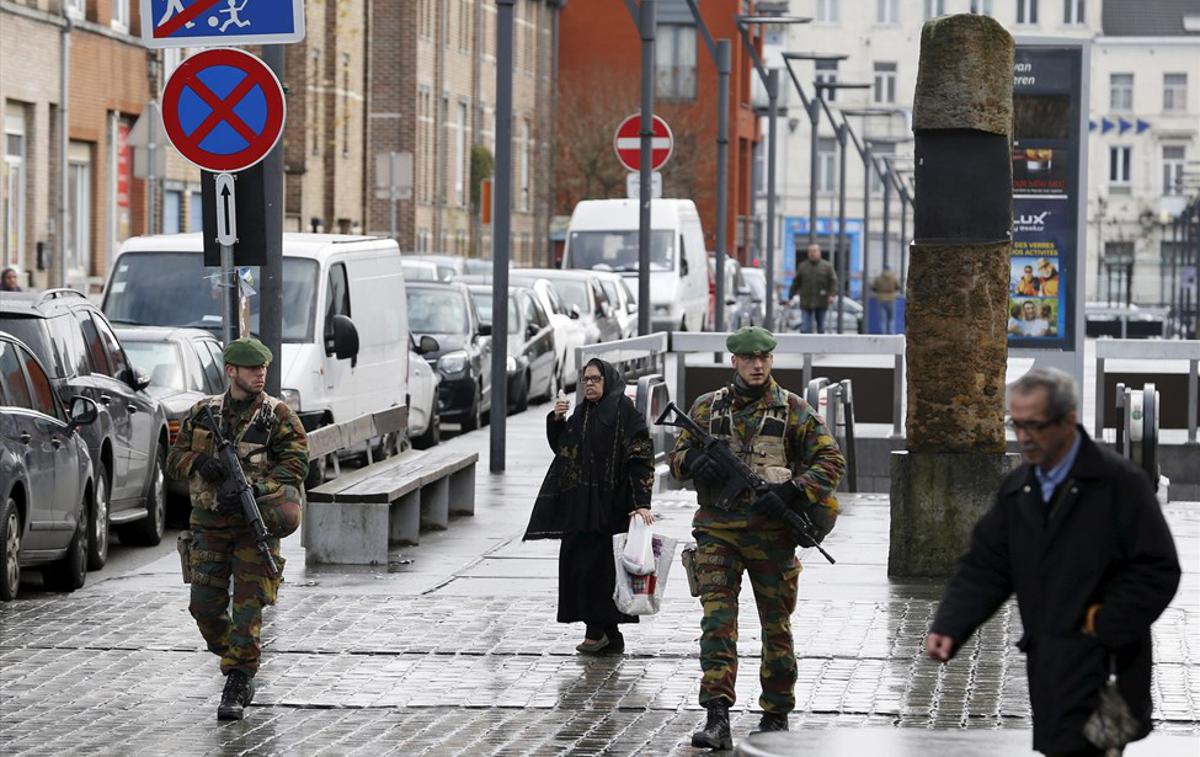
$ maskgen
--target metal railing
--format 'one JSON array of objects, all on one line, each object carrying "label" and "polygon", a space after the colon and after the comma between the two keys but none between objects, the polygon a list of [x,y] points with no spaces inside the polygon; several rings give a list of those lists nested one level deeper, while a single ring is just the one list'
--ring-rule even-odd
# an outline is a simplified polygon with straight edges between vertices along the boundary
[{"label": "metal railing", "polygon": [[[618,368],[628,380],[653,373],[664,373],[666,356],[670,350],[670,332],[657,332],[652,334],[609,342],[597,343],[576,348],[574,357],[579,375],[582,376],[583,365],[596,356]],[[581,392],[581,386],[576,389]]]},{"label": "metal railing", "polygon": [[817,377],[806,384],[805,400],[825,422],[827,428],[834,437],[843,455],[846,465],[843,477],[849,492],[854,493],[858,491],[852,380],[846,379],[835,383],[824,377]]},{"label": "metal railing", "polygon": [[1187,360],[1189,364],[1187,383],[1187,444],[1197,444],[1197,409],[1200,402],[1200,380],[1197,373],[1200,368],[1200,340],[1130,340],[1098,339],[1095,344],[1096,374],[1095,413],[1095,434],[1098,439],[1103,437],[1105,404],[1105,362],[1110,359],[1147,360]]}]

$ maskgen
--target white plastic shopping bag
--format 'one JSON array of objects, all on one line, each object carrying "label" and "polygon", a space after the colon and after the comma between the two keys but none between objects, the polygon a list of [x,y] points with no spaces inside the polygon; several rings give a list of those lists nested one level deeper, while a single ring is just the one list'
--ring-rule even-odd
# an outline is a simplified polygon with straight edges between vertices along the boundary
[{"label": "white plastic shopping bag", "polygon": [[626,569],[623,560],[623,554],[627,546],[628,539],[626,534],[618,534],[613,536],[613,550],[616,569],[616,584],[614,592],[614,601],[619,611],[629,615],[651,615],[658,612],[674,555],[676,540],[652,534],[650,540],[653,555],[654,571],[647,575],[634,575]]},{"label": "white plastic shopping bag", "polygon": [[655,563],[652,542],[653,535],[648,525],[639,517],[633,516],[630,520],[630,524],[625,545],[620,557],[620,562],[626,571],[634,575],[649,575],[655,571]]}]

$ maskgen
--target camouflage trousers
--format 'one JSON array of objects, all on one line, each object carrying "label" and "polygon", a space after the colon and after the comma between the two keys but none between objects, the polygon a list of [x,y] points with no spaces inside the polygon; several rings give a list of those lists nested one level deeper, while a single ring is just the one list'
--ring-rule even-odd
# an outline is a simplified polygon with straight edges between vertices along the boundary
[{"label": "camouflage trousers", "polygon": [[[192,578],[189,611],[195,619],[209,650],[221,658],[221,671],[226,674],[233,670],[242,670],[254,676],[258,668],[261,652],[260,639],[262,608],[275,603],[282,577],[273,579],[253,537],[240,518],[221,528],[214,524],[198,525],[194,515],[192,526],[193,539],[190,560]],[[279,541],[272,539],[271,550],[282,575],[284,560],[279,553]],[[204,513],[204,520],[216,520],[213,513]]]},{"label": "camouflage trousers", "polygon": [[762,692],[759,702],[764,712],[787,713],[794,709],[797,672],[790,621],[796,602],[800,565],[795,556],[794,543],[785,531],[772,529],[722,528],[707,526],[693,531],[697,544],[695,564],[703,608],[700,660],[703,674],[699,701],[703,705],[720,698],[733,705],[738,662],[737,650],[739,597],[743,571],[749,575],[762,628],[762,649],[760,675]]}]

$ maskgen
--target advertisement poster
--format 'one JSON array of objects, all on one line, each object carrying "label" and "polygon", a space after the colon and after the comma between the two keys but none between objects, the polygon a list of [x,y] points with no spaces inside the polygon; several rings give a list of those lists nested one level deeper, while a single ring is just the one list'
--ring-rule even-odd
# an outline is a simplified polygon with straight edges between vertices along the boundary
[{"label": "advertisement poster", "polygon": [[1077,209],[1080,144],[1079,109],[1080,64],[1078,51],[1066,49],[1025,49],[1017,48],[1014,67],[1014,140],[1012,148],[1013,180],[1013,241],[1010,263],[1008,335],[1010,346],[1056,348],[1070,348],[1074,338],[1074,297],[1068,282],[1074,281],[1079,219]]}]

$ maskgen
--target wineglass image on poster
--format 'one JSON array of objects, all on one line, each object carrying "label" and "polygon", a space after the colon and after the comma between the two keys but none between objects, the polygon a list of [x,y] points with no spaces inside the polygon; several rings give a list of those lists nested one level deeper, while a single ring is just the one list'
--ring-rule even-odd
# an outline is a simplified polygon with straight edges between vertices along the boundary
[{"label": "wineglass image on poster", "polygon": [[1066,316],[1064,282],[1069,280],[1069,272],[1063,270],[1066,246],[1069,242],[1067,212],[1067,203],[1060,200],[1040,198],[1014,199],[1014,239],[1010,263],[1008,335],[1010,339],[1056,339],[1065,334]]}]

